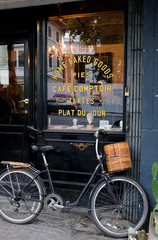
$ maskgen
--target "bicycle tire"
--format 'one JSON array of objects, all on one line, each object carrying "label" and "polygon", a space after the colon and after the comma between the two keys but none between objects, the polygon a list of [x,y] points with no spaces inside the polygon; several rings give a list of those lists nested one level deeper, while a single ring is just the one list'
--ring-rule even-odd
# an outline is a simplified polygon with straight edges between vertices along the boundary
[{"label": "bicycle tire", "polygon": [[104,180],[96,186],[92,194],[90,202],[90,211],[93,221],[99,230],[105,235],[118,238],[128,236],[128,228],[132,227],[136,230],[140,229],[144,223],[147,217],[148,209],[148,201],[145,193],[142,187],[138,183],[131,179],[126,177],[112,177],[109,183],[112,189],[113,197],[111,195],[108,191],[107,184]]},{"label": "bicycle tire", "polygon": [[[31,171],[23,169],[14,169],[7,171],[3,172],[0,176],[0,215],[6,220],[12,223],[21,224],[23,224],[28,223],[32,221],[38,216],[41,211],[43,207],[44,193],[44,189],[42,184],[41,181],[36,178],[34,179],[35,175],[34,175],[33,171]],[[12,189],[14,189],[15,196],[14,197],[13,193]],[[20,195],[17,194],[20,193]],[[11,179],[12,181],[9,180]]]}]

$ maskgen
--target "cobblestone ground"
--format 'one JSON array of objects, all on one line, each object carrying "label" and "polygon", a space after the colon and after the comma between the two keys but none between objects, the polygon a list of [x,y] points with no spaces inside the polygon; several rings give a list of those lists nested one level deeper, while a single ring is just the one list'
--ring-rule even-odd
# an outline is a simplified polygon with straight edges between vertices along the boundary
[{"label": "cobblestone ground", "polygon": [[[87,213],[86,209],[76,208],[69,213],[64,213],[54,212],[52,213],[44,212],[32,223],[24,225],[18,225],[9,223],[4,220],[0,217],[0,240],[110,240],[115,239],[104,236],[100,233],[92,222]],[[127,240],[126,238],[121,240]]]}]

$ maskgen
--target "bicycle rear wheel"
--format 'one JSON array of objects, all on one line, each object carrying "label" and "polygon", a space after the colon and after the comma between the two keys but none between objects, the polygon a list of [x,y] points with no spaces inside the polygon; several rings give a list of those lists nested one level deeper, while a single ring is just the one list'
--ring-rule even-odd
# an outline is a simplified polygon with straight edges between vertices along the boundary
[{"label": "bicycle rear wheel", "polygon": [[109,183],[112,191],[112,196],[109,192],[107,184],[104,180],[97,186],[93,192],[91,199],[90,206],[91,215],[93,220],[96,225],[104,234],[109,236],[118,238],[120,237],[124,237],[128,235],[128,228],[133,227],[136,231],[143,225],[146,219],[148,211],[148,203],[146,195],[144,191],[140,185],[133,180],[129,178],[125,177],[112,177]]},{"label": "bicycle rear wheel", "polygon": [[13,223],[20,224],[28,223],[37,217],[37,216],[41,211],[43,207],[43,203],[44,191],[43,186],[38,179],[34,179],[34,174],[31,172],[27,170],[22,169],[18,169],[16,170],[14,169],[9,171],[6,171],[0,175],[0,215],[6,220]]}]

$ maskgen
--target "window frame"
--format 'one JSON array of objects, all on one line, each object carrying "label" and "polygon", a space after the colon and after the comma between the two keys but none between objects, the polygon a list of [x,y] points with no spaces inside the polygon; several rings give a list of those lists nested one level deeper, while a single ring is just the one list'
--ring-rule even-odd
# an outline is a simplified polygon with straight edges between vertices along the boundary
[{"label": "window frame", "polygon": [[[122,130],[117,132],[119,134],[125,133],[128,128],[127,117],[127,110],[126,108],[127,98],[125,95],[125,89],[127,86],[127,48],[127,24],[128,26],[127,19],[127,14],[124,6],[124,11],[123,9],[124,15],[124,35],[123,42],[124,48],[123,61],[124,59],[123,68],[123,93],[122,97],[123,101],[123,113],[122,111],[123,126]],[[63,18],[68,18],[85,17],[96,16],[99,14],[100,16],[106,13],[106,11],[102,12],[98,12],[84,13],[79,14],[77,13],[72,14],[62,15]],[[59,131],[70,132],[75,132],[82,133],[82,132],[82,130],[77,129],[79,130],[57,129],[52,129],[52,130],[48,128],[49,124],[49,120],[47,118],[47,131]],[[55,16],[48,16],[48,19],[53,20],[57,18],[57,15],[53,15]],[[88,130],[84,130],[83,133],[88,132],[86,133],[94,132],[94,130],[90,131]],[[115,131],[111,131],[107,133],[116,133]],[[49,20],[46,22],[49,23]],[[47,32],[46,36],[48,34]],[[48,31],[48,28],[47,29]]]}]

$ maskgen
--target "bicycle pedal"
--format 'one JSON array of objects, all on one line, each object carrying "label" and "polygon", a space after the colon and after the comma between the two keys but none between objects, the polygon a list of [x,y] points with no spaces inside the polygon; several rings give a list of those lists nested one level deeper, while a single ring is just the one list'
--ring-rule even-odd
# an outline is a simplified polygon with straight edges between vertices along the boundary
[{"label": "bicycle pedal", "polygon": [[62,213],[70,213],[70,209],[68,208],[63,208],[62,211]]}]

